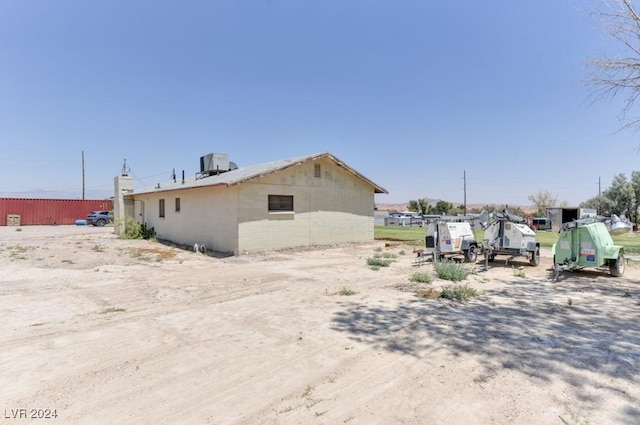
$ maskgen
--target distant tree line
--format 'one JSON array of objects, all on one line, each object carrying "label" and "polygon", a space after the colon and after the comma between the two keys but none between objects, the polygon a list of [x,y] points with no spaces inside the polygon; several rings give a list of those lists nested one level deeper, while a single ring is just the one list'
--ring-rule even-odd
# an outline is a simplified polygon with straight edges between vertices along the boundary
[{"label": "distant tree line", "polygon": [[409,211],[416,212],[420,213],[424,215],[455,215],[462,214],[462,208],[455,206],[450,202],[439,200],[435,205],[431,205],[426,199],[422,198],[423,199],[410,200],[407,208]]},{"label": "distant tree line", "polygon": [[[598,195],[579,204],[579,208],[588,208],[595,209],[599,215],[608,216],[615,214],[619,216],[623,215],[637,225],[640,217],[637,212],[640,207],[640,171],[633,171],[630,180],[622,173],[615,176],[610,187],[606,188]],[[431,205],[426,198],[409,201],[408,210],[427,215],[458,215],[463,213],[463,207],[449,202],[440,200],[435,205]],[[564,201],[558,203],[557,197],[546,190],[542,190],[528,197],[536,209],[534,216],[546,216],[547,208],[562,207],[567,207],[568,203]],[[483,210],[490,212],[501,211],[507,208],[510,213],[522,216],[528,215],[519,207],[492,204],[469,210],[470,213],[479,213]]]},{"label": "distant tree line", "polygon": [[[410,200],[407,208],[409,211],[416,212],[426,215],[458,215],[463,214],[463,206],[455,205],[450,202],[440,200],[433,205],[430,204],[427,199],[423,198],[422,199]],[[522,216],[527,214],[519,207],[512,208],[504,205],[493,205],[486,205],[481,208],[473,208],[468,211],[470,213],[481,213],[483,209],[489,213],[497,211],[503,211],[506,207],[510,213]]]},{"label": "distant tree line", "polygon": [[640,171],[634,171],[631,175],[631,180],[628,180],[625,174],[619,174],[615,176],[610,187],[602,191],[601,194],[581,203],[579,206],[583,208],[592,208],[597,210],[599,215],[608,216],[615,214],[619,216],[624,215],[630,220],[637,224],[639,218],[637,212],[640,205]]}]

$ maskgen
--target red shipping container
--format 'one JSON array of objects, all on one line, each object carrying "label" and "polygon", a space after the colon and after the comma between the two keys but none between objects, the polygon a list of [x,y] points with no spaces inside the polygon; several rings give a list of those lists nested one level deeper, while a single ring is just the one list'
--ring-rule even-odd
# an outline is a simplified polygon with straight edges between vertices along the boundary
[{"label": "red shipping container", "polygon": [[17,220],[19,220],[19,225],[50,225],[55,224],[64,225],[75,224],[77,220],[85,220],[89,211],[100,210],[112,210],[113,206],[112,201],[108,199],[104,200],[51,199],[13,198],[0,198],[0,225],[5,226],[10,224],[15,225]]}]

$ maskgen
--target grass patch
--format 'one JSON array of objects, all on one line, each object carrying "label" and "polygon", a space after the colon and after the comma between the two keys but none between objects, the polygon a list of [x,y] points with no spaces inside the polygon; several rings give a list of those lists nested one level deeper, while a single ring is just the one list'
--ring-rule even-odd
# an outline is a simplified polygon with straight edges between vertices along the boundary
[{"label": "grass patch", "polygon": [[19,244],[18,245],[12,246],[8,246],[7,249],[11,251],[13,252],[11,253],[24,253],[28,251],[29,249],[33,249],[34,248],[25,247]]},{"label": "grass patch", "polygon": [[419,283],[432,283],[433,279],[433,277],[430,273],[424,272],[416,272],[410,277],[410,281],[412,282]]},{"label": "grass patch", "polygon": [[405,242],[410,245],[424,245],[426,230],[425,228],[415,227],[387,226],[374,226],[374,239],[379,240],[385,240]]},{"label": "grass patch", "polygon": [[93,251],[98,252],[104,252],[104,248],[101,246],[97,244],[92,248]]},{"label": "grass patch", "polygon": [[615,244],[619,245],[624,246],[626,254],[640,254],[640,238],[639,234],[635,233],[630,233],[623,235],[612,235]]},{"label": "grass patch", "polygon": [[474,297],[481,295],[481,292],[473,288],[466,285],[458,285],[454,286],[448,286],[441,289],[440,294],[440,298],[444,298],[447,299],[461,302],[466,301]]},{"label": "grass patch", "polygon": [[421,298],[430,299],[436,299],[440,298],[441,294],[440,291],[436,290],[432,288],[428,288],[424,289],[420,289],[416,291],[416,295]]},{"label": "grass patch", "polygon": [[437,275],[440,279],[447,280],[455,282],[464,280],[472,272],[462,264],[449,260],[445,261],[441,261],[434,264],[434,268]]},{"label": "grass patch", "polygon": [[372,258],[368,258],[367,260],[367,264],[372,267],[389,267],[390,265],[393,261],[389,259],[377,258],[375,256]]},{"label": "grass patch", "polygon": [[101,314],[105,314],[114,313],[125,312],[126,310],[122,308],[119,308],[112,307],[108,308],[98,313]]},{"label": "grass patch", "polygon": [[305,389],[301,396],[302,398],[306,398],[310,397],[314,389],[315,388],[309,385],[305,388]]},{"label": "grass patch", "polygon": [[356,295],[357,293],[357,292],[351,289],[344,287],[338,291],[338,295],[345,296],[349,296]]},{"label": "grass patch", "polygon": [[154,260],[154,257],[143,253],[139,251],[132,251],[131,253],[131,257],[135,259],[137,259],[141,261],[150,261]]},{"label": "grass patch", "polygon": [[36,248],[34,247],[26,247],[19,245],[15,245],[17,246],[8,247],[9,255],[10,258],[15,259],[26,260],[27,258],[27,253],[29,250],[33,250]]},{"label": "grass patch", "polygon": [[384,252],[382,255],[383,258],[397,258],[398,256],[397,254],[389,252]]},{"label": "grass patch", "polygon": [[524,278],[526,277],[524,270],[518,268],[512,267],[513,271],[513,274],[515,277]]}]

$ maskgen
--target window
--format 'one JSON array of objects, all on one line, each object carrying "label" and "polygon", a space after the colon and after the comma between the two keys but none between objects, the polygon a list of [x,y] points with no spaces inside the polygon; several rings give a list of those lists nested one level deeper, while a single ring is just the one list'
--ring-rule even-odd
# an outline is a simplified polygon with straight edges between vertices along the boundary
[{"label": "window", "polygon": [[164,199],[160,199],[159,202],[159,217],[164,218],[165,216],[165,201]]},{"label": "window", "polygon": [[287,195],[268,195],[268,210],[271,212],[280,212],[287,211],[292,212],[294,211],[293,200],[293,196]]},{"label": "window", "polygon": [[319,178],[321,177],[321,164],[314,164],[314,177]]},{"label": "window", "polygon": [[180,212],[180,198],[175,198],[175,212],[178,213]]}]

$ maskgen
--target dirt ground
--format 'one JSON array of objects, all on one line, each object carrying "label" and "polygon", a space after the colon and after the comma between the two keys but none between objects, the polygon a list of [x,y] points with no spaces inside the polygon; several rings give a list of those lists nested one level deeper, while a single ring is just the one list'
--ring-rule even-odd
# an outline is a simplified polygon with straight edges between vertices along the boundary
[{"label": "dirt ground", "polygon": [[[449,284],[437,279],[430,285],[409,282],[416,271],[434,273],[432,264],[415,265],[411,248],[396,244],[386,248],[384,242],[223,257],[200,254],[155,242],[118,240],[111,229],[80,226],[33,226],[20,228],[0,227],[0,423],[119,424],[570,424],[640,424],[640,265],[629,265],[622,279],[594,270],[566,273],[556,282],[550,282],[551,252],[543,249],[541,266],[532,268],[525,261],[497,262],[486,272],[478,265],[464,283],[484,294],[465,303],[416,297],[416,289]],[[374,271],[366,263],[379,250],[399,255],[391,266]]]}]

